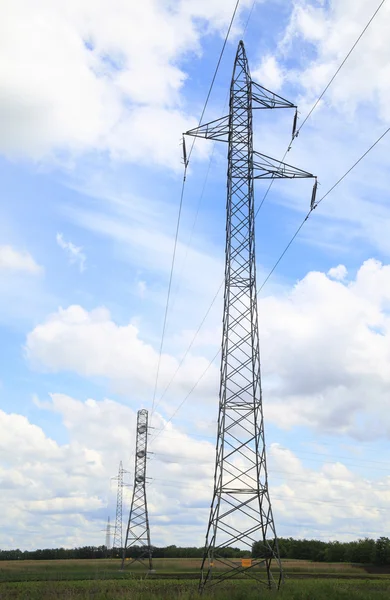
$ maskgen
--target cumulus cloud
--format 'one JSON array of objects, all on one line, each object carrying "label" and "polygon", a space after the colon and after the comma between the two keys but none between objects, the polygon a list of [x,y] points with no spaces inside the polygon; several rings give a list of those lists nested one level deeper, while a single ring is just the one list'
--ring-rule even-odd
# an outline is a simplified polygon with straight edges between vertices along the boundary
[{"label": "cumulus cloud", "polygon": [[276,57],[271,55],[267,55],[263,57],[260,66],[251,72],[253,80],[267,88],[277,92],[280,90],[283,85],[285,75],[284,74],[282,69],[278,63]]},{"label": "cumulus cloud", "polygon": [[[2,484],[0,507],[1,546],[26,548],[101,544],[104,540],[104,527],[107,517],[115,515],[116,487],[109,481],[116,473],[121,459],[127,472],[126,483],[131,483],[134,455],[136,412],[130,408],[108,399],[81,401],[61,393],[53,393],[49,399],[34,400],[42,411],[52,411],[60,418],[67,434],[68,442],[61,444],[49,438],[42,429],[20,415],[0,412],[0,476]],[[349,539],[367,532],[377,536],[390,525],[388,517],[390,500],[388,475],[363,477],[342,461],[320,458],[317,468],[307,467],[296,453],[278,444],[271,444],[268,451],[271,495],[278,532],[282,535],[341,538]],[[148,475],[151,479],[147,488],[152,544],[203,545],[212,493],[215,448],[213,440],[194,439],[155,413],[149,441]],[[124,525],[127,518],[131,496],[131,487],[124,487]],[[9,452],[10,447],[17,447],[19,452]]]},{"label": "cumulus cloud", "polygon": [[62,233],[57,233],[56,238],[57,243],[64,251],[68,257],[70,264],[77,264],[81,274],[85,269],[86,256],[82,247],[78,247],[70,241],[67,242],[64,238]]},{"label": "cumulus cloud", "polygon": [[[390,424],[385,408],[390,390],[389,364],[390,360],[390,320],[388,312],[390,305],[390,267],[372,259],[363,263],[353,280],[339,280],[320,272],[310,272],[287,293],[269,296],[260,300],[260,334],[267,417],[284,429],[303,424],[316,430],[368,439],[390,435]],[[139,398],[150,398],[156,370],[158,354],[153,346],[144,342],[137,327],[132,324],[122,326],[114,323],[106,309],[99,309],[89,312],[77,305],[54,313],[29,333],[26,342],[26,354],[32,366],[53,371],[69,370],[87,377],[105,376],[115,388],[127,393],[131,388]],[[176,376],[170,389],[168,411],[189,392],[209,363],[202,355],[205,346],[220,345],[217,329],[205,336],[195,355],[189,355],[175,376],[179,361],[173,354],[162,354],[160,379],[161,391]],[[195,391],[194,397],[201,399],[217,399],[218,369],[214,364]],[[182,344],[189,338],[183,334]]]},{"label": "cumulus cloud", "polygon": [[0,245],[0,323],[10,330],[17,324],[19,328],[22,323],[28,330],[33,322],[39,322],[58,302],[53,295],[47,288],[47,278],[43,276],[45,270],[30,253],[8,245]]},{"label": "cumulus cloud", "polygon": [[[279,535],[291,535],[295,537],[305,537],[338,540],[342,539],[349,540],[365,535],[379,538],[383,530],[381,522],[386,518],[386,508],[390,500],[389,487],[389,477],[380,475],[377,479],[372,471],[372,479],[363,479],[353,467],[336,459],[322,458],[318,461],[323,463],[316,468],[309,468],[294,452],[277,444],[272,444],[269,453],[270,479],[272,483],[271,496],[273,500],[274,512],[279,522],[278,529]],[[367,465],[374,470],[378,465]]]},{"label": "cumulus cloud", "polygon": [[[91,151],[107,152],[116,159],[176,166],[179,161],[177,140],[182,132],[196,125],[196,120],[183,105],[181,91],[187,75],[178,65],[187,52],[200,53],[200,41],[205,32],[223,32],[231,15],[233,0],[214,0],[207,2],[192,2],[181,0],[173,6],[169,1],[148,0],[140,3],[104,0],[79,2],[75,0],[67,2],[40,0],[33,5],[27,0],[6,0],[0,10],[0,47],[2,59],[0,67],[0,151],[7,156],[21,156],[39,160],[66,152],[75,155]],[[248,0],[241,3],[241,10],[250,4]]]},{"label": "cumulus cloud", "polygon": [[21,252],[8,245],[0,246],[0,270],[18,272],[23,272],[31,274],[40,274],[43,270],[41,266],[38,265],[30,254],[26,252]]},{"label": "cumulus cloud", "polygon": [[[363,30],[377,7],[361,0],[342,0],[323,2],[304,1],[294,2],[283,41],[271,52],[285,76],[285,88],[281,94],[298,104],[300,116],[298,126],[305,122],[304,128],[292,147],[289,161],[319,176],[321,195],[328,191],[387,129],[390,116],[387,98],[389,51],[386,39],[390,16],[389,5],[384,4],[306,122],[306,117]],[[360,252],[364,244],[388,256],[390,244],[387,233],[390,215],[388,207],[388,171],[389,141],[386,136],[331,193],[312,216],[302,232],[306,243],[320,248],[327,253],[349,256],[353,253],[357,261],[371,254],[371,250]],[[272,128],[262,127],[259,138],[270,156],[282,157],[285,150],[286,121],[281,120],[282,125],[278,127],[273,119]],[[309,196],[306,186],[298,184],[286,187],[273,201],[307,214]]]},{"label": "cumulus cloud", "polygon": [[[298,79],[312,97],[318,94],[326,85],[354,43],[373,14],[376,7],[362,0],[332,0],[326,8],[319,2],[316,6],[306,0],[295,5],[282,45],[285,51],[296,39],[311,43],[315,50],[315,58],[298,75]],[[334,82],[326,95],[325,102],[330,102],[334,108],[352,114],[359,105],[368,102],[373,104],[383,119],[390,120],[390,115],[388,103],[389,81],[389,66],[390,52],[386,39],[390,21],[390,7],[385,3],[343,68],[342,73]]]},{"label": "cumulus cloud", "polygon": [[[45,322],[35,328],[27,337],[25,350],[28,359],[33,366],[56,372],[62,370],[73,371],[87,377],[100,376],[108,378],[116,390],[128,394],[130,390],[139,398],[150,399],[157,367],[158,353],[150,344],[144,342],[137,327],[131,323],[127,325],[118,325],[112,320],[108,309],[100,308],[88,312],[80,306],[74,305],[50,315]],[[170,393],[171,398],[185,391],[194,384],[209,362],[203,357],[189,355],[182,365]],[[161,357],[159,382],[162,390],[170,381],[177,369],[179,361],[176,357],[163,353]],[[209,377],[205,377],[198,393],[209,394],[214,390],[216,369],[210,369]]]},{"label": "cumulus cloud", "polygon": [[[0,412],[0,476],[2,484],[0,525],[2,532],[1,547],[47,547],[59,545],[101,544],[104,540],[104,532],[99,533],[109,515],[115,515],[116,488],[110,482],[122,460],[126,469],[132,474],[134,457],[136,413],[131,409],[111,400],[96,401],[91,398],[83,402],[62,394],[52,394],[49,400],[34,400],[42,410],[52,411],[59,415],[70,440],[65,444],[59,444],[45,435],[44,431],[20,415]],[[166,431],[167,437],[157,436],[165,422],[156,413],[153,424],[156,429],[150,445],[152,452],[147,472],[154,484],[148,486],[148,500],[150,517],[153,523],[153,544],[169,543],[173,539],[190,543],[194,524],[192,517],[193,504],[188,499],[188,489],[193,490],[198,503],[209,501],[209,484],[212,478],[212,455],[215,445],[205,441],[192,439],[170,424]],[[124,523],[127,518],[131,496],[131,487],[124,487]],[[184,533],[179,521],[188,523],[188,530]],[[199,464],[188,467],[195,456]],[[17,444],[18,452],[8,452]],[[126,483],[132,484],[131,476],[127,475]],[[37,518],[41,526],[36,530]],[[201,533],[197,525],[196,537]]]},{"label": "cumulus cloud", "polygon": [[388,372],[390,323],[388,311],[390,304],[390,267],[372,259],[366,261],[358,271],[355,280],[347,282],[334,280],[319,272],[310,272],[286,295],[280,298],[270,297],[260,300],[262,360],[269,403],[268,417],[287,429],[299,424],[335,433],[345,433],[360,438],[371,439],[390,435],[390,422],[386,417],[385,407],[390,389],[390,380]]},{"label": "cumulus cloud", "polygon": [[334,279],[341,281],[345,279],[347,275],[348,271],[344,265],[341,264],[336,267],[331,268],[328,272],[328,276]]}]

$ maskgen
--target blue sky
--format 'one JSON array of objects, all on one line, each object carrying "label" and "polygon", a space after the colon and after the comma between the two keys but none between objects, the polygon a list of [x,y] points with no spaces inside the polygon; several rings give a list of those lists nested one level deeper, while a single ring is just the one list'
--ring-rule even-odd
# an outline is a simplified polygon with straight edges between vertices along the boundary
[{"label": "blue sky", "polygon": [[[104,521],[115,514],[115,485],[109,479],[116,474],[120,459],[132,471],[136,410],[151,407],[183,172],[180,141],[182,132],[197,125],[234,4],[231,0],[150,0],[137,7],[127,2],[38,2],[33,9],[26,0],[6,2],[0,28],[0,173],[2,189],[0,236],[0,474],[2,497],[0,548],[104,543]],[[363,162],[319,205],[259,297],[264,404],[271,487],[277,530],[282,535],[345,539],[386,534],[390,490],[387,469],[390,422],[387,415],[390,320],[388,141],[385,137]],[[159,432],[192,388],[220,346],[222,300],[219,296],[175,378],[170,382],[223,278],[226,168],[225,145],[198,141],[188,173],[153,425],[159,435],[151,442],[149,501],[153,544],[203,544],[210,503],[218,400],[218,360],[210,369],[165,429]],[[238,40],[244,37],[253,79],[299,105],[300,124],[375,10],[362,0],[280,2],[272,0],[257,1],[244,35],[252,0],[242,0],[205,115],[206,122],[227,112],[226,97]],[[386,3],[288,152],[287,162],[318,175],[320,198],[389,125],[388,76],[390,53],[385,39],[390,13]],[[311,181],[275,182],[258,216],[256,226],[258,285],[262,282],[310,206]],[[255,150],[281,159],[290,140],[293,112],[288,110],[255,112]],[[268,183],[256,183],[256,203],[260,202]]]}]

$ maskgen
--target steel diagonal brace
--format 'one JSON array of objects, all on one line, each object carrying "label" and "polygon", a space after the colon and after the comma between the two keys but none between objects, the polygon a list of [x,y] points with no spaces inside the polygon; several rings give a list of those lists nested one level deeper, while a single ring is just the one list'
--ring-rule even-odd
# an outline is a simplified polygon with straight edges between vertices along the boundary
[{"label": "steel diagonal brace", "polygon": [[314,175],[310,173],[273,158],[255,151],[253,153],[254,160],[253,161],[254,174],[252,178],[257,179],[296,178],[312,178],[317,179]]},{"label": "steel diagonal brace", "polygon": [[[241,542],[251,548],[252,544],[257,540],[252,536],[252,533],[256,533],[261,526],[261,523],[259,519],[258,523],[247,530],[242,532],[236,528],[222,521],[223,522],[219,525],[222,531],[231,537],[221,546],[216,546],[216,550],[228,547],[234,543]],[[244,537],[249,537],[250,542],[243,540]],[[237,535],[233,535],[234,530]],[[227,526],[230,529],[226,529]]]},{"label": "steel diagonal brace", "polygon": [[[317,176],[298,168],[258,152],[253,151],[253,179],[278,179],[311,178],[315,179],[311,201],[311,208],[315,207],[316,194],[317,190]],[[187,131],[185,135],[218,141],[228,142],[229,138],[229,115],[220,118]],[[252,83],[256,90],[262,90],[262,94],[252,94],[252,100],[262,105],[254,108],[296,108],[293,104],[253,82]],[[233,180],[242,177],[232,175]]]},{"label": "steel diagonal brace", "polygon": [[186,135],[219,141],[228,142],[229,128],[229,116],[227,115],[223,117],[210,122],[206,124],[203,124],[184,133]]},{"label": "steel diagonal brace", "polygon": [[284,108],[297,108],[296,105],[258,84],[252,80],[252,109],[261,109]]}]

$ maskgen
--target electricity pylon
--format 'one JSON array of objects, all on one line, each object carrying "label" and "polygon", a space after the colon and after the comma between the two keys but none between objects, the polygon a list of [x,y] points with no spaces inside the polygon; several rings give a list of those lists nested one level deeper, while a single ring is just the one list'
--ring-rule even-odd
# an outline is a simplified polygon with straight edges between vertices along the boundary
[{"label": "electricity pylon", "polygon": [[114,534],[113,540],[112,553],[114,556],[116,548],[122,551],[123,545],[122,526],[123,500],[123,477],[124,469],[123,471],[122,461],[120,461],[118,475],[118,476],[112,479],[118,480],[117,495],[116,514]]},{"label": "electricity pylon", "polygon": [[108,515],[108,519],[106,529],[105,545],[106,549],[105,554],[106,552],[106,556],[109,556],[110,552],[111,544],[111,531],[110,518]]},{"label": "electricity pylon", "polygon": [[135,457],[135,468],[132,500],[130,510],[125,542],[123,549],[122,562],[122,569],[125,567],[126,551],[131,547],[135,546],[139,547],[139,554],[128,563],[131,564],[136,561],[143,563],[144,559],[148,560],[149,570],[152,570],[152,549],[150,541],[150,531],[147,506],[146,493],[146,472],[147,450],[148,426],[148,411],[144,409],[138,411],[137,416],[136,448]]},{"label": "electricity pylon", "polygon": [[[230,111],[226,116],[188,131],[187,135],[228,142],[227,206],[225,284],[218,426],[214,488],[201,571],[200,590],[237,575],[249,576],[269,588],[280,586],[283,575],[268,486],[261,387],[257,298],[256,293],[254,190],[254,179],[311,178],[311,174],[254,151],[253,140],[252,109],[297,108],[293,104],[252,81],[242,40],[237,50],[230,90]],[[253,542],[258,542],[259,556],[239,562],[226,558],[225,547],[237,546],[252,551]],[[211,574],[217,565],[219,569],[212,580]],[[315,200],[315,182],[311,202]],[[293,137],[295,133],[296,116],[295,112]],[[271,572],[272,560],[276,564]]]}]

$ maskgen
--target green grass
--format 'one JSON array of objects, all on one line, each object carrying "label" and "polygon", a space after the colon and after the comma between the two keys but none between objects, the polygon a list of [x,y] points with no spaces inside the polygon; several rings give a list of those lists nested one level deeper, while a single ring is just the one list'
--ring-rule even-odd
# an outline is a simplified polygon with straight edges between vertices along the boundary
[{"label": "green grass", "polygon": [[[80,560],[24,561],[8,561],[0,562],[0,582],[54,581],[113,580],[120,581],[143,577],[146,571],[145,567],[138,562],[126,567],[123,573],[120,569],[121,561],[117,559],[111,559],[89,560]],[[365,565],[354,565],[343,563],[314,563],[307,561],[283,561],[284,570],[287,576],[294,577],[303,576],[370,578],[386,577],[386,574],[371,573]],[[174,577],[178,579],[197,579],[199,575],[200,559],[155,559],[153,565],[156,572],[155,577]]]},{"label": "green grass", "polygon": [[[168,581],[117,581],[40,582],[4,583],[0,585],[0,600],[84,600],[88,599],[101,600],[122,600],[126,599],[137,600],[198,600],[197,585],[196,581],[183,581],[179,583]],[[285,600],[388,600],[390,593],[390,582],[374,581],[360,581],[350,580],[346,582],[336,580],[325,580],[287,581],[280,592],[276,593],[260,590],[249,581],[238,581],[227,584],[218,585],[207,592],[203,597],[215,600],[258,600],[265,597]]]},{"label": "green grass", "polygon": [[[0,562],[0,600],[143,600],[200,600],[197,591],[200,561],[193,559],[158,559],[154,561],[155,575],[145,579],[146,569],[136,563],[122,573],[119,560],[102,560],[15,561]],[[203,598],[213,600],[258,600],[264,598],[283,600],[388,600],[390,596],[390,574],[368,574],[369,568],[362,565],[313,563],[306,561],[284,561],[286,581],[279,593],[269,591],[255,584],[253,580],[245,579],[219,583],[204,594]]]}]

